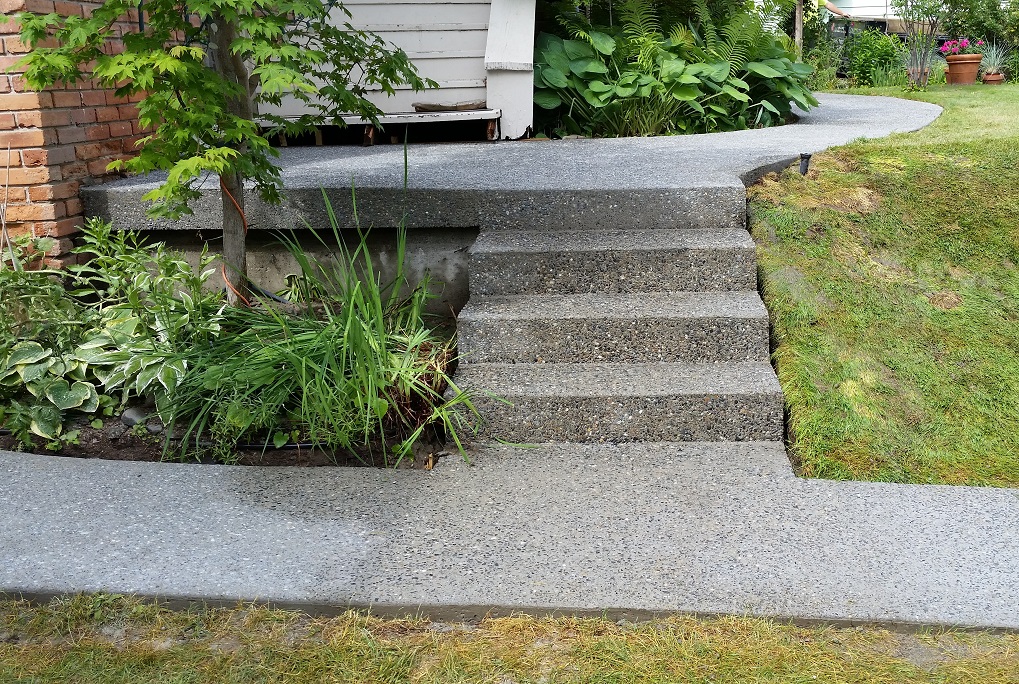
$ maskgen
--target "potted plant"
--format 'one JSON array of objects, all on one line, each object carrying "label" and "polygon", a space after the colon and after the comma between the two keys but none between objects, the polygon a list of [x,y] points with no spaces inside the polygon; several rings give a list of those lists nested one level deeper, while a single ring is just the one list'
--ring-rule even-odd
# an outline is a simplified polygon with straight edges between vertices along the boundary
[{"label": "potted plant", "polygon": [[1006,45],[998,43],[989,43],[983,47],[983,55],[981,63],[981,69],[983,73],[982,80],[984,84],[998,85],[1004,82],[1004,70],[1010,58],[1010,52]]},{"label": "potted plant", "polygon": [[946,83],[952,85],[971,85],[975,83],[982,58],[982,50],[985,46],[985,41],[979,40],[973,42],[966,38],[946,41],[942,46],[940,51],[948,64],[948,69],[946,73]]}]

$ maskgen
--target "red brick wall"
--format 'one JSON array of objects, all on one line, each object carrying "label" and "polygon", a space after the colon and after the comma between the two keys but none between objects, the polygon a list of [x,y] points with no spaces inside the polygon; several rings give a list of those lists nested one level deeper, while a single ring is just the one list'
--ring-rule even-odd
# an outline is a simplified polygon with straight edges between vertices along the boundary
[{"label": "red brick wall", "polygon": [[[8,71],[28,50],[18,37],[18,25],[13,20],[0,24],[0,202],[8,160],[7,147],[10,143],[10,199],[7,209],[7,224],[12,234],[55,238],[55,245],[48,253],[51,265],[58,266],[71,262],[72,237],[83,223],[82,206],[77,193],[81,186],[118,177],[105,171],[108,162],[130,155],[139,136],[136,107],[131,101],[116,97],[113,91],[97,88],[95,83],[84,82],[73,88],[55,88],[39,93],[28,90],[17,69]],[[48,0],[0,0],[0,15],[12,16],[16,12],[27,11],[42,14],[56,12],[62,16],[84,15],[100,4],[93,2],[68,2]]]}]

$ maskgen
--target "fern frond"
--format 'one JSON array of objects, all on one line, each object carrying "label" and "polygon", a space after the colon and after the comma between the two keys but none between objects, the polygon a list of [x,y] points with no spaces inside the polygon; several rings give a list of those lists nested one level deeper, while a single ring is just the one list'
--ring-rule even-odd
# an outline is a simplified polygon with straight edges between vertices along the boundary
[{"label": "fern frond", "polygon": [[579,12],[570,12],[561,14],[557,18],[558,22],[564,27],[569,35],[575,38],[589,43],[591,42],[590,33],[593,27],[584,15]]},{"label": "fern frond", "polygon": [[653,67],[661,50],[661,43],[663,39],[658,18],[651,0],[625,0],[620,6],[620,16],[622,31],[627,43],[626,53],[628,58],[634,60],[646,71],[650,71]]},{"label": "fern frond", "polygon": [[718,35],[710,9],[708,7],[706,0],[695,0],[695,11],[704,44],[704,49],[710,53],[714,51],[720,41]]}]

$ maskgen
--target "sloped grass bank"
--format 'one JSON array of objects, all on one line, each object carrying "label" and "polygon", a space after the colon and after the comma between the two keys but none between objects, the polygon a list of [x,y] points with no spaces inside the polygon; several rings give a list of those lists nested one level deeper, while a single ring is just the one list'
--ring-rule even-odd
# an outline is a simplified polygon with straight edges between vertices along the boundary
[{"label": "sloped grass bank", "polygon": [[[806,178],[791,170],[768,178],[751,189],[752,231],[756,238],[765,299],[773,320],[777,369],[788,403],[793,456],[803,476],[902,482],[1019,486],[1019,242],[1019,86],[947,88],[907,96],[943,105],[944,115],[924,131],[847,145],[816,156]],[[903,96],[901,92],[886,89],[879,94]]]},{"label": "sloped grass bank", "polygon": [[635,624],[596,619],[515,617],[484,620],[478,625],[436,624],[423,619],[382,620],[351,612],[330,619],[246,605],[230,609],[193,608],[174,612],[146,602],[105,595],[63,597],[40,607],[17,601],[0,601],[0,680],[8,682],[198,683],[293,682],[416,683],[603,682],[856,682],[879,683],[950,682],[995,684],[1015,681],[1019,666],[1019,636],[956,632],[895,633],[879,629],[787,626],[763,619],[739,618],[702,619],[676,617]]}]

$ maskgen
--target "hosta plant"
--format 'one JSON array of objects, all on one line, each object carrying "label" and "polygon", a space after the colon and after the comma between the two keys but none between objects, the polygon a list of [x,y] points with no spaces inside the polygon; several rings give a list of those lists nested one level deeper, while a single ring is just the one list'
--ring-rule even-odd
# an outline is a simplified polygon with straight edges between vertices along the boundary
[{"label": "hosta plant", "polygon": [[806,110],[817,103],[804,84],[813,68],[795,62],[785,42],[765,29],[760,11],[748,9],[730,13],[719,26],[703,0],[695,2],[698,21],[688,26],[675,26],[665,36],[652,5],[645,0],[628,0],[619,7],[620,27],[592,27],[580,13],[563,14],[562,20],[571,37],[565,38],[544,34],[538,37],[535,58],[535,104],[549,113],[555,133],[606,136],[649,135],[730,130],[780,123],[790,115],[793,103]]}]

